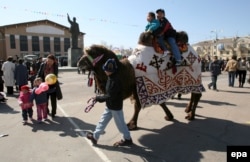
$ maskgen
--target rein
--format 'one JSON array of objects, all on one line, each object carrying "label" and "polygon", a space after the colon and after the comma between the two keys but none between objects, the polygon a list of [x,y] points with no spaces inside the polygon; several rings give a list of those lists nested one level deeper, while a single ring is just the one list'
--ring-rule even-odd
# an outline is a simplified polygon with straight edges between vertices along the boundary
[{"label": "rein", "polygon": [[[99,56],[94,59],[89,55],[87,55],[88,60],[89,60],[93,67],[95,67],[96,64],[103,58],[104,54],[103,54]],[[93,79],[94,73],[92,68],[90,76],[88,78],[88,86],[91,87],[93,82]]]},{"label": "rein", "polygon": [[97,101],[93,98],[90,98],[87,102],[88,106],[85,108],[85,112],[88,113],[94,106],[96,102]]}]

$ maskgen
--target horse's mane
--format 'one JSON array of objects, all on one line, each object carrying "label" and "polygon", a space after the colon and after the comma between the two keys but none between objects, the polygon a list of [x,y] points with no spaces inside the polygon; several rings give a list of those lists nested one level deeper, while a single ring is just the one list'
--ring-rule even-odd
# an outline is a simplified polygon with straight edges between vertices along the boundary
[{"label": "horse's mane", "polygon": [[90,48],[85,49],[85,53],[88,55],[89,55],[93,58],[95,58],[103,54],[104,54],[104,57],[109,58],[114,58],[116,62],[120,62],[119,61],[115,53],[111,50],[102,45],[97,45],[95,44],[89,47]]}]

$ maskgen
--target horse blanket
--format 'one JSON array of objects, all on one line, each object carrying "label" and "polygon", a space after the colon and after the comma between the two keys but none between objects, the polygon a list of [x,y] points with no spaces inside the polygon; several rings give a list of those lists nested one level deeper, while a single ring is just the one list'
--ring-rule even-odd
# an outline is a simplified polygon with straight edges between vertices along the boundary
[{"label": "horse blanket", "polygon": [[171,98],[178,93],[184,94],[191,93],[200,93],[206,89],[202,86],[201,71],[201,60],[198,55],[191,46],[188,46],[188,50],[184,53],[182,53],[183,62],[189,66],[177,66],[179,67],[172,66],[171,55],[162,58],[162,54],[156,53],[153,47],[141,45],[139,45],[128,58],[135,70],[136,82],[136,86],[139,99],[140,103],[143,108],[156,104],[160,104]]}]

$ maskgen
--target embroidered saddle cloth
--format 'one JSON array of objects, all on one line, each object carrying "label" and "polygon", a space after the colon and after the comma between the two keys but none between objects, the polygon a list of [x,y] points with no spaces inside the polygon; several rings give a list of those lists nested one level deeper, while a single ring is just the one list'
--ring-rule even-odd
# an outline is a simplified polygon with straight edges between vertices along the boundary
[{"label": "embroidered saddle cloth", "polygon": [[143,108],[156,104],[160,104],[170,99],[178,93],[184,94],[193,93],[200,93],[206,90],[205,89],[202,84],[201,73],[201,60],[198,55],[191,46],[188,46],[188,50],[182,54],[184,66],[174,66],[171,60],[173,56],[169,55],[166,57],[162,57],[162,54],[156,53],[153,47],[148,46],[138,45],[138,47],[134,50],[132,54],[128,59],[134,68],[136,77],[136,86],[139,99],[140,103]]}]

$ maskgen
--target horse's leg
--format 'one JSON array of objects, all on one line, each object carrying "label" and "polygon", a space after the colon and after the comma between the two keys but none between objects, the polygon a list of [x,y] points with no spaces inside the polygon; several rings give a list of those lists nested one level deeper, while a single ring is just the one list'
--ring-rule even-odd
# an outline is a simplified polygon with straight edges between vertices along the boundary
[{"label": "horse's leg", "polygon": [[135,102],[134,105],[134,113],[131,119],[127,125],[129,130],[135,130],[139,127],[137,127],[137,122],[138,118],[141,108],[140,104],[137,103],[139,102]]},{"label": "horse's leg", "polygon": [[188,113],[190,112],[194,101],[194,97],[193,93],[191,93],[191,97],[189,102],[186,107],[185,112]]},{"label": "horse's leg", "polygon": [[191,113],[190,111],[186,117],[186,119],[190,120],[194,120],[195,118],[195,113],[198,103],[199,102],[202,95],[200,92],[200,94],[194,93],[192,93],[193,97],[193,102],[191,110]]},{"label": "horse's leg", "polygon": [[170,121],[174,119],[174,117],[170,110],[168,108],[165,103],[164,103],[160,104],[160,105],[164,111],[166,115],[165,117],[165,121],[166,120]]}]

